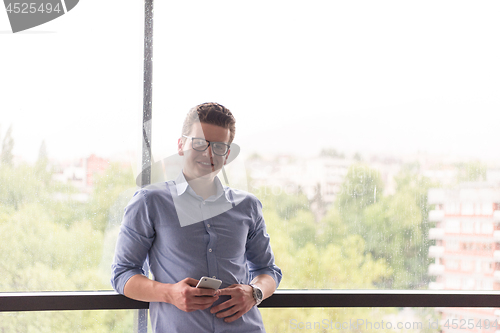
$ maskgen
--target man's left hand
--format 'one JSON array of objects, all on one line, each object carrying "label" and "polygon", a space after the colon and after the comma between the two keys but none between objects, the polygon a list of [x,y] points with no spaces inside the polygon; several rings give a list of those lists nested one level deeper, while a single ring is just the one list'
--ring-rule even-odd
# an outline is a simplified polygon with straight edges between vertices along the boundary
[{"label": "man's left hand", "polygon": [[[253,296],[253,289],[250,285],[234,284],[222,289],[218,290],[216,294],[217,296],[228,295],[232,298],[216,306],[211,309],[211,313],[215,313],[222,311],[216,315],[219,318],[226,318],[223,320],[227,323],[235,321],[251,309],[256,303],[256,302]],[[224,309],[228,310],[223,311]]]}]

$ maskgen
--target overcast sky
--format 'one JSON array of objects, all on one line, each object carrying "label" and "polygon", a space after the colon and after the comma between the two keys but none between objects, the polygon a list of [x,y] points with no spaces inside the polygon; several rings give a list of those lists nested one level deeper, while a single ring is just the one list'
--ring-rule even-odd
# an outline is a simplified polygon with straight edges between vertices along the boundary
[{"label": "overcast sky", "polygon": [[[153,148],[157,159],[174,153],[183,118],[191,106],[208,101],[217,101],[232,110],[237,120],[236,140],[244,152],[287,153],[310,156],[327,146],[348,152],[404,154],[420,151],[457,154],[466,158],[499,159],[498,138],[500,119],[500,1],[374,1],[337,1],[155,1],[153,120]],[[35,158],[42,140],[46,141],[50,156],[58,158],[96,154],[106,156],[138,148],[142,107],[143,5],[141,1],[82,0],[72,11],[56,20],[22,33],[12,34],[5,11],[0,11],[0,137],[12,123],[16,142],[15,153],[29,160]]]}]

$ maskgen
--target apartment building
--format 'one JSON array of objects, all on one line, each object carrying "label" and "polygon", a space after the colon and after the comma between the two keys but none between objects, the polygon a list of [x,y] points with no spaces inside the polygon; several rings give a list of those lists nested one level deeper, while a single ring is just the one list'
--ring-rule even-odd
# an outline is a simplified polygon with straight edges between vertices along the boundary
[{"label": "apartment building", "polygon": [[[428,255],[436,260],[429,267],[429,274],[435,276],[435,282],[430,282],[429,289],[440,290],[500,290],[500,184],[489,182],[465,182],[452,189],[430,189],[428,195],[428,203],[435,208],[429,212],[429,223],[435,223],[435,227],[430,229],[429,238],[435,241],[435,245],[430,246]],[[458,329],[462,332],[493,332],[500,331],[500,325],[496,325],[500,319],[500,310],[495,308],[453,308],[449,307],[436,309],[441,313],[441,326],[443,332],[452,332]],[[466,323],[461,330],[460,323]]]}]

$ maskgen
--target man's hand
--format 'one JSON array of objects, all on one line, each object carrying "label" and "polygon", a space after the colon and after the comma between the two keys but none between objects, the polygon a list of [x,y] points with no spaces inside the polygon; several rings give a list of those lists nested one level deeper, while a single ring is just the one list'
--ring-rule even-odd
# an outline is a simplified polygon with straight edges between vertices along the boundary
[{"label": "man's hand", "polygon": [[256,303],[256,302],[253,296],[253,289],[250,285],[234,284],[223,289],[217,290],[217,296],[223,295],[227,295],[231,296],[231,299],[216,306],[211,309],[211,313],[216,313],[220,311],[226,310],[215,315],[219,318],[226,318],[223,320],[227,323],[235,321],[251,309]]},{"label": "man's hand", "polygon": [[186,278],[175,284],[168,285],[167,297],[167,302],[172,304],[181,310],[187,312],[191,312],[197,310],[201,310],[209,308],[218,298],[213,289],[196,288],[198,280],[191,278]]}]

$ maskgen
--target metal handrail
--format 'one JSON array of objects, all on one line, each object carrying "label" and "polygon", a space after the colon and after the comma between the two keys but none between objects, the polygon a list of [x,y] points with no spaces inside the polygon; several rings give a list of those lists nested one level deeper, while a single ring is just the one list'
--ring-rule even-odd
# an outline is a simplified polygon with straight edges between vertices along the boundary
[{"label": "metal handrail", "polygon": [[[273,296],[263,301],[259,307],[266,308],[344,307],[496,307],[500,307],[500,291],[455,291],[407,290],[277,290]],[[0,293],[0,312],[43,311],[87,310],[148,309],[149,303],[130,299],[113,291],[87,291],[85,292],[36,292]]]}]

